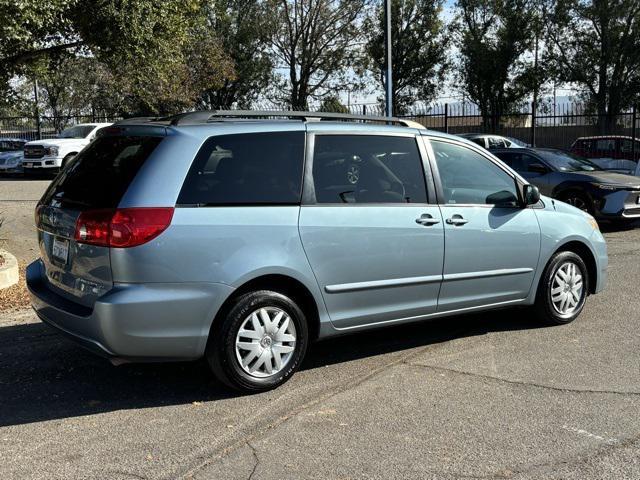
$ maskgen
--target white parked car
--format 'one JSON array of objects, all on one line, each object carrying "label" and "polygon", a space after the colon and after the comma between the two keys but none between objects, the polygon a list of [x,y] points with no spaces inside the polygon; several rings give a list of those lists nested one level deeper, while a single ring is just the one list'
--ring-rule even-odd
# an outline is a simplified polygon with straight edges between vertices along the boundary
[{"label": "white parked car", "polygon": [[95,138],[97,132],[102,128],[111,125],[111,123],[88,123],[75,125],[64,130],[55,138],[28,142],[24,147],[24,156],[22,165],[25,174],[38,172],[49,171],[57,172],[61,168]]}]

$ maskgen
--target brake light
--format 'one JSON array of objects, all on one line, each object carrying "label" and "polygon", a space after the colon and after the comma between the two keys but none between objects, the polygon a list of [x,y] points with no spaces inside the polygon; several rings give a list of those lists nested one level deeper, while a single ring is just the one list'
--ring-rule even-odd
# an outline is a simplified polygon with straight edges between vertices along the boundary
[{"label": "brake light", "polygon": [[79,243],[109,247],[126,248],[142,245],[161,234],[171,224],[174,208],[125,208],[123,209],[93,210],[82,212],[77,219],[74,238]]},{"label": "brake light", "polygon": [[35,225],[38,229],[40,227],[41,219],[41,212],[43,208],[43,205],[38,204],[35,210]]}]

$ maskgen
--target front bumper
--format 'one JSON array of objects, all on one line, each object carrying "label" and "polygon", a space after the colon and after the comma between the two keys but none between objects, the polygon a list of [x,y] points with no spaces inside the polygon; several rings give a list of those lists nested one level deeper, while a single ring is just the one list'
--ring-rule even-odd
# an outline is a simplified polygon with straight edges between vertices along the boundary
[{"label": "front bumper", "polygon": [[212,321],[223,302],[233,291],[233,287],[216,283],[196,283],[174,284],[161,283],[143,284],[115,284],[113,289],[97,300],[92,308],[85,307],[60,296],[48,288],[42,260],[37,260],[27,267],[26,278],[33,308],[41,320],[59,330],[76,342],[98,355],[124,361],[157,361],[194,359],[203,356]]},{"label": "front bumper", "polygon": [[22,161],[22,166],[25,172],[34,171],[39,171],[51,169],[58,169],[62,164],[63,157],[46,157],[36,158],[32,159],[26,158]]},{"label": "front bumper", "polygon": [[599,230],[595,230],[592,235],[590,240],[594,251],[597,270],[597,279],[594,291],[595,294],[602,292],[606,287],[608,280],[608,257],[606,241]]},{"label": "front bumper", "polygon": [[609,219],[613,220],[626,219],[636,219],[640,218],[640,191],[620,190],[605,194],[600,193],[597,197],[594,193],[590,194],[593,198],[593,204],[595,208],[595,217],[604,220]]},{"label": "front bumper", "polygon": [[0,174],[18,174],[23,173],[23,169],[21,165],[22,164],[19,164],[14,166],[0,165]]}]

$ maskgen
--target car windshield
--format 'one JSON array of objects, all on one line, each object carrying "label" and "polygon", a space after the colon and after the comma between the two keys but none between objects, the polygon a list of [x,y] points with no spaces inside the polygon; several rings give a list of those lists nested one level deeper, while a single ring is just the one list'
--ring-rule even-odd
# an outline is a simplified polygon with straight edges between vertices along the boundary
[{"label": "car windshield", "polygon": [[0,140],[0,152],[14,151],[18,151],[22,150],[24,143],[24,142],[15,141],[11,140]]},{"label": "car windshield", "polygon": [[566,152],[553,150],[539,150],[538,153],[557,170],[565,172],[588,171],[594,171],[601,170],[600,167],[586,159]]},{"label": "car windshield", "polygon": [[524,142],[518,139],[511,137],[503,137],[505,138],[518,146],[523,147],[527,147],[528,145]]},{"label": "car windshield", "polygon": [[79,126],[74,126],[66,129],[61,132],[58,136],[58,138],[75,138],[79,139],[82,138],[86,138],[93,130],[96,127],[92,125],[77,125]]}]

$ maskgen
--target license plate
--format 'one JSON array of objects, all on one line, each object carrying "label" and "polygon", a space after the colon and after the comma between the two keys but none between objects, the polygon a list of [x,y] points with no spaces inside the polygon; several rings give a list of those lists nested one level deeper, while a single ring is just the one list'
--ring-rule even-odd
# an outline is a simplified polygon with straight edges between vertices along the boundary
[{"label": "license plate", "polygon": [[32,165],[32,163],[24,163],[23,161],[23,167],[31,167]]},{"label": "license plate", "polygon": [[69,245],[69,241],[65,239],[54,238],[52,246],[52,254],[53,258],[65,264],[67,263],[68,257]]}]

